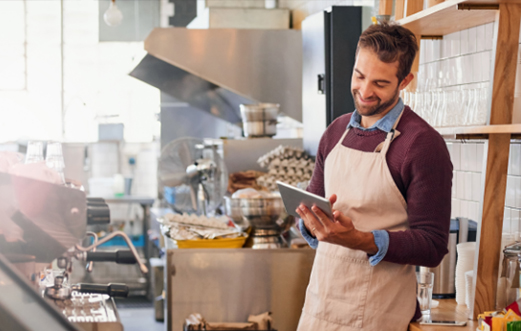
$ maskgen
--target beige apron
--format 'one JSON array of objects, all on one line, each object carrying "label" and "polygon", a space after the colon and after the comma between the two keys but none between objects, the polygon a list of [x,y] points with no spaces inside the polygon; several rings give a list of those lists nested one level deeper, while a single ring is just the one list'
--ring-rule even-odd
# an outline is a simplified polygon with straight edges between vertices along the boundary
[{"label": "beige apron", "polygon": [[[391,330],[406,331],[409,323],[415,314],[416,302],[416,280],[414,267],[410,265],[402,265],[382,261],[375,266],[370,266],[367,253],[323,242],[319,242],[298,331]],[[373,230],[382,229],[396,231],[408,229],[407,205],[400,191],[396,186],[386,162],[386,154],[392,140],[398,133],[395,129],[400,119],[401,114],[391,131],[387,136],[380,153],[374,152],[364,152],[348,148],[341,144],[349,130],[347,130],[337,144],[326,158],[324,180],[326,197],[337,193],[338,199],[333,207],[349,216],[358,230],[369,232]]]}]

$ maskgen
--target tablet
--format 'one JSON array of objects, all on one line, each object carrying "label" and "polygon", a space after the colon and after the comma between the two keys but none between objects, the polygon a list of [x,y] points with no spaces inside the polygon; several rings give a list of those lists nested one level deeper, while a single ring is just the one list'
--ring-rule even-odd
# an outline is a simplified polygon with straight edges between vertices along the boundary
[{"label": "tablet", "polygon": [[333,214],[331,205],[329,200],[320,196],[316,195],[277,180],[277,184],[286,209],[287,213],[297,218],[301,217],[296,212],[297,207],[302,203],[306,206],[311,210],[311,206],[315,205],[325,213],[331,219],[333,219]]}]

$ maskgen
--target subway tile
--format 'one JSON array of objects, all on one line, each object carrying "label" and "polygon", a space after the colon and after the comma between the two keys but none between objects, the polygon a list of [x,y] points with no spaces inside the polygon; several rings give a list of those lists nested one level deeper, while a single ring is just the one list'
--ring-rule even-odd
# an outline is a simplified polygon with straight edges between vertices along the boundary
[{"label": "subway tile", "polygon": [[477,166],[477,144],[475,143],[467,143],[469,166],[469,171],[477,172],[478,171]]},{"label": "subway tile", "polygon": [[461,49],[460,44],[461,46],[460,37],[460,31],[457,31],[457,32],[450,34],[451,48],[451,53],[450,51],[451,57],[461,56]]},{"label": "subway tile", "polygon": [[441,43],[441,57],[443,58],[447,58],[451,56],[451,44],[450,35],[445,35],[442,40]]},{"label": "subway tile", "polygon": [[505,199],[505,205],[509,207],[515,207],[516,205],[515,198],[516,198],[514,185],[515,185],[513,176],[507,176],[506,194]]},{"label": "subway tile", "polygon": [[485,25],[481,25],[476,27],[476,51],[479,52],[485,50],[485,43],[486,45],[485,38]]},{"label": "subway tile", "polygon": [[426,63],[429,63],[434,61],[433,56],[433,45],[432,40],[426,40],[425,45],[426,54],[425,55],[425,59]]},{"label": "subway tile", "polygon": [[454,58],[455,64],[455,84],[459,85],[463,84],[463,57],[459,56],[459,57]]},{"label": "subway tile", "polygon": [[513,175],[521,175],[521,144],[516,143],[512,143],[510,146],[509,165],[509,173]]},{"label": "subway tile", "polygon": [[449,68],[450,72],[449,77],[449,85],[456,85],[457,83],[457,71],[458,71],[456,58],[452,58],[450,59],[449,60]]},{"label": "subway tile", "polygon": [[469,84],[473,82],[473,72],[472,72],[474,67],[473,64],[473,59],[472,54],[468,54],[470,55],[465,55],[463,58],[463,84]]},{"label": "subway tile", "polygon": [[470,161],[470,154],[471,144],[467,143],[463,143],[461,146],[461,168],[463,171],[467,171],[471,170]]},{"label": "subway tile", "polygon": [[482,73],[482,81],[490,81],[491,79],[490,75],[491,69],[491,51],[486,51],[481,53]]},{"label": "subway tile", "polygon": [[460,203],[460,217],[464,217],[468,218],[469,216],[469,202],[465,200],[461,200]]},{"label": "subway tile", "polygon": [[461,146],[462,144],[458,142],[456,142],[453,144],[452,151],[451,160],[453,164],[453,169],[456,170],[461,170]]},{"label": "subway tile", "polygon": [[437,61],[440,60],[441,56],[441,45],[442,41],[440,40],[434,40],[432,41],[433,55],[433,61]]},{"label": "subway tile", "polygon": [[514,178],[514,184],[515,198],[514,206],[517,208],[521,208],[521,177],[517,176],[513,176]]},{"label": "subway tile", "polygon": [[460,199],[464,199],[465,195],[465,173],[458,171],[456,174],[456,198]]},{"label": "subway tile", "polygon": [[490,50],[492,50],[494,34],[494,22],[492,22],[485,25],[485,49]]},{"label": "subway tile", "polygon": [[510,219],[511,229],[511,233],[515,234],[515,233],[519,232],[520,229],[519,224],[519,211],[515,209],[510,209]]},{"label": "subway tile", "polygon": [[451,209],[451,218],[454,218],[459,217],[460,205],[460,200],[452,198]]},{"label": "subway tile", "polygon": [[478,167],[477,170],[478,172],[482,172],[483,166],[484,156],[484,152],[485,144],[481,143],[477,144],[476,145],[476,159]]},{"label": "subway tile", "polygon": [[521,224],[518,224],[521,222],[520,217],[520,213],[519,209],[510,209],[510,224],[512,228],[512,232],[515,234],[516,232],[520,233],[519,232],[521,228]]},{"label": "subway tile", "polygon": [[477,202],[470,202],[469,205],[469,219],[473,220],[477,222],[479,219],[479,208],[480,204]]},{"label": "subway tile", "polygon": [[460,31],[460,35],[461,45],[460,44],[461,50],[461,54],[464,55],[469,53],[468,46],[468,29],[466,29]]},{"label": "subway tile", "polygon": [[475,53],[477,48],[477,39],[476,41],[477,36],[477,32],[476,27],[475,27],[468,29],[468,49],[469,53]]},{"label": "subway tile", "polygon": [[472,176],[472,200],[478,202],[482,201],[481,200],[482,191],[481,184],[481,173],[473,173]]},{"label": "subway tile", "polygon": [[510,208],[506,208],[504,209],[503,222],[503,233],[512,233],[511,230],[511,221]]},{"label": "subway tile", "polygon": [[464,192],[465,196],[464,197],[465,200],[472,200],[472,178],[473,180],[472,174],[474,173],[470,172],[465,172],[465,177],[464,181],[465,185]]},{"label": "subway tile", "polygon": [[481,53],[476,53],[471,55],[473,66],[473,76],[472,81],[474,82],[478,82],[482,81],[482,75],[483,69],[482,58]]}]

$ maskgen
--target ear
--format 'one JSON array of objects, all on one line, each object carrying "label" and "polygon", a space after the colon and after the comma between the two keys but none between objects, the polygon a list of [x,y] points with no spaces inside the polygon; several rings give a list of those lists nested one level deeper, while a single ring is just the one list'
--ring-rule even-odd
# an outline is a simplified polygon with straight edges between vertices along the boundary
[{"label": "ear", "polygon": [[399,86],[399,89],[402,90],[407,87],[410,82],[414,79],[414,75],[413,73],[409,73],[402,81]]}]

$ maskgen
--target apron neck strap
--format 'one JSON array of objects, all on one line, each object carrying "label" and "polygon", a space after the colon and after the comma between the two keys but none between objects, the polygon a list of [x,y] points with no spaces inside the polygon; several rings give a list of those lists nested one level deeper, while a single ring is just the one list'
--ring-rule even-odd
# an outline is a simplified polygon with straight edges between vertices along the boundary
[{"label": "apron neck strap", "polygon": [[337,145],[342,145],[342,143],[350,129],[351,128],[347,128],[344,132],[343,134],[337,143]]},{"label": "apron neck strap", "polygon": [[403,107],[401,112],[397,119],[396,120],[391,130],[387,135],[384,145],[381,151],[381,154],[385,156],[389,148],[391,143],[395,137],[397,137],[400,133],[396,129],[397,126],[400,121],[404,111],[404,107]]}]

